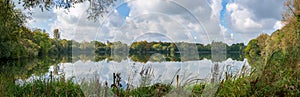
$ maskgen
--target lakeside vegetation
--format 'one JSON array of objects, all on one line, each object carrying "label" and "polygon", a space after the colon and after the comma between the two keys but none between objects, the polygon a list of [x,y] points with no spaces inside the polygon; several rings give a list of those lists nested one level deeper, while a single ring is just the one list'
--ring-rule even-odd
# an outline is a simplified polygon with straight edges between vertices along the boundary
[{"label": "lakeside vegetation", "polygon": [[[251,40],[245,48],[243,52],[254,70],[250,75],[242,75],[235,77],[227,75],[225,79],[220,82],[217,90],[215,96],[296,96],[300,96],[300,41],[300,15],[299,0],[291,0],[295,2],[286,6],[291,6],[294,8],[293,15],[285,16],[286,25],[281,29],[276,31],[270,35],[264,34],[261,35],[255,39]],[[0,6],[1,14],[0,21],[1,45],[0,51],[1,60],[3,60],[49,56],[60,56],[72,54],[71,50],[81,50],[94,51],[88,49],[95,49],[97,53],[112,53],[109,51],[123,51],[123,48],[130,48],[129,52],[133,54],[137,52],[141,53],[149,51],[164,53],[175,53],[180,50],[171,43],[155,42],[149,43],[145,41],[133,43],[130,47],[120,42],[112,43],[108,42],[105,44],[100,42],[90,43],[80,43],[73,41],[63,39],[59,39],[58,30],[54,30],[55,36],[52,40],[45,31],[39,30],[32,31],[24,26],[24,20],[25,18],[19,10],[16,10],[12,4],[5,4],[4,0],[0,0]],[[12,75],[9,71],[18,72],[24,69],[29,69],[29,73],[23,78],[26,78],[39,69],[47,70],[50,65],[56,64],[57,60],[52,64],[42,61],[37,61],[38,64],[34,65],[23,65],[17,66],[15,62],[25,62],[20,60],[16,61],[1,61],[0,88],[0,96],[88,96],[81,90],[90,85],[100,89],[98,89],[90,94],[99,94],[95,96],[102,96],[101,91],[107,89],[108,93],[102,92],[104,94],[115,94],[121,96],[160,96],[167,95],[175,89],[187,89],[189,86],[176,87],[161,83],[147,86],[142,86],[132,89],[124,90],[117,86],[109,87],[108,85],[97,80],[94,81],[94,84],[88,83],[82,86],[76,84],[70,79],[65,80],[65,78],[54,79],[49,82],[41,79],[22,85],[16,84],[16,79],[22,76],[23,72]],[[209,87],[215,83],[200,83],[191,84],[191,92],[190,96],[197,97],[204,93],[205,87]],[[244,48],[244,44],[235,44],[237,45],[228,46],[227,50],[232,51],[241,50]],[[210,51],[210,46],[206,45],[196,44],[198,49],[195,51]],[[195,44],[183,43],[183,48],[187,48],[191,45],[195,46]],[[2,65],[4,62],[12,62],[8,65]],[[53,59],[49,57],[46,61],[53,61]],[[94,46],[90,44],[96,44],[95,48],[89,48]],[[135,56],[138,58],[141,56]]]},{"label": "lakeside vegetation", "polygon": [[273,32],[270,36],[266,34],[262,34],[256,38],[251,40],[248,44],[244,51],[246,57],[254,70],[250,76],[236,79],[237,80],[227,80],[223,83],[221,85],[218,96],[300,96],[300,77],[299,79],[300,73],[300,0],[286,0],[285,6],[293,9],[289,9],[283,14],[285,24],[286,24],[283,28]]}]

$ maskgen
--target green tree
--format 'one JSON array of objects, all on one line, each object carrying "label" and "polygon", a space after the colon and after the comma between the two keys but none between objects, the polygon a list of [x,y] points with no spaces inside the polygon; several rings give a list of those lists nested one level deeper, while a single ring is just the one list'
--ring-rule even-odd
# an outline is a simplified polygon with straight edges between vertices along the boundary
[{"label": "green tree", "polygon": [[140,52],[144,52],[145,54],[146,50],[146,45],[149,43],[146,41],[141,41],[139,42],[135,42],[131,44],[130,48],[130,52],[135,53]]},{"label": "green tree", "polygon": [[162,51],[162,45],[158,43],[156,45],[155,43],[152,47],[154,50],[158,51]]},{"label": "green tree", "polygon": [[176,44],[175,46],[175,43],[171,43],[169,47],[170,47],[169,50],[170,48],[170,53],[173,57],[175,53]]},{"label": "green tree", "polygon": [[39,45],[39,54],[40,56],[45,55],[46,55],[50,52],[49,51],[52,47],[51,41],[49,37],[49,34],[45,32],[43,32],[39,29],[37,29],[33,31],[34,34],[33,39],[34,37],[34,42]]},{"label": "green tree", "polygon": [[68,40],[64,39],[62,40],[60,40],[61,48],[61,49],[60,53],[67,54],[68,50]]},{"label": "green tree", "polygon": [[258,40],[257,39],[253,39],[251,40],[250,40],[246,48],[245,49],[245,53],[251,55],[249,56],[254,57],[260,54],[260,48],[259,50]]},{"label": "green tree", "polygon": [[0,52],[0,58],[19,58],[26,55],[24,55],[26,51],[25,51],[23,46],[21,44],[27,42],[23,40],[23,35],[29,34],[29,31],[25,30],[27,29],[23,29],[24,27],[23,25],[26,18],[21,12],[22,11],[14,9],[15,6],[12,3],[12,1],[4,0],[0,0],[0,16],[1,14],[0,21],[0,47],[1,45]]}]

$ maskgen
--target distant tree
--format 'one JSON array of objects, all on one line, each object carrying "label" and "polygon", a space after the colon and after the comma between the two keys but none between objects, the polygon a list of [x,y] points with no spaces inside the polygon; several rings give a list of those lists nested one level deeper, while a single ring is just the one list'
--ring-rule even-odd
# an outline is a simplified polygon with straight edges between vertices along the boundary
[{"label": "distant tree", "polygon": [[161,51],[162,49],[162,48],[161,44],[157,43],[158,44],[154,44],[152,47],[153,49],[157,51]]},{"label": "distant tree", "polygon": [[139,42],[135,42],[131,44],[130,49],[131,52],[137,52],[135,51],[141,52],[145,52],[146,50],[146,45],[149,43],[146,41],[141,41]]},{"label": "distant tree", "polygon": [[54,29],[53,33],[54,37],[55,40],[59,40],[60,38],[60,34],[58,29]]},{"label": "distant tree", "polygon": [[33,40],[38,46],[39,44],[39,55],[47,55],[49,51],[52,47],[51,40],[49,37],[49,34],[44,32],[41,31],[43,30],[37,29],[33,31],[34,34],[33,39],[35,40]]}]

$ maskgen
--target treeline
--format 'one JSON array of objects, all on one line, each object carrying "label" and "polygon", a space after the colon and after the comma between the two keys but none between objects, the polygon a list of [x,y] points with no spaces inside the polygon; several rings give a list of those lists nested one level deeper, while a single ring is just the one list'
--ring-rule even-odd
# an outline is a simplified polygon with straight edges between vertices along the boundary
[{"label": "treeline", "polygon": [[0,0],[0,16],[1,14],[0,21],[0,59],[12,59],[29,58],[41,56],[55,55],[62,54],[70,54],[69,52],[71,48],[71,44],[70,46],[71,41],[65,40],[60,40],[59,38],[59,34],[58,29],[54,30],[54,34],[55,34],[53,39],[49,37],[49,34],[39,29],[33,30],[33,31],[29,29],[24,25],[26,21],[27,17],[27,16],[22,13],[20,9],[15,9],[15,7],[12,2],[13,1],[5,0]]},{"label": "treeline", "polygon": [[[242,53],[243,50],[245,46],[243,43],[238,43],[230,45],[230,46],[225,43],[219,42],[213,42],[210,44],[205,45],[203,44],[197,43],[177,42],[149,42],[145,41],[133,42],[129,47],[127,44],[119,42],[109,42],[109,40],[106,44],[101,42],[93,41],[90,43],[95,43],[95,47],[96,53],[117,53],[129,51],[129,53],[165,53],[163,54],[170,53],[180,53],[186,51],[198,51],[198,53],[211,53],[212,45],[223,46],[227,52],[228,53]],[[88,44],[89,43],[85,44],[88,45]]]},{"label": "treeline", "polygon": [[[59,30],[57,29],[53,30],[54,38],[50,38],[48,33],[40,29],[36,29],[32,31],[26,27],[22,27],[17,34],[13,35],[15,33],[7,33],[11,35],[9,35],[2,40],[1,45],[2,46],[1,51],[0,58],[8,59],[27,58],[47,56],[63,56],[75,54],[75,55],[80,54],[88,54],[95,53],[99,55],[109,55],[113,53],[124,53],[135,54],[139,53],[143,54],[148,53],[157,53],[168,54],[181,53],[181,51],[198,51],[198,53],[202,53],[209,54],[211,53],[211,44],[203,45],[205,44],[195,43],[179,42],[175,43],[167,42],[146,42],[148,41],[133,42],[129,47],[127,44],[120,42],[110,42],[108,41],[105,43],[97,41],[85,42],[77,42],[73,40],[60,39]],[[233,52],[237,53],[241,53],[244,47],[243,43],[232,44],[231,46],[221,42],[212,42],[212,44],[221,44],[226,46],[226,51],[229,53]]]},{"label": "treeline", "polygon": [[46,56],[68,55],[73,54],[69,51],[72,51],[72,43],[73,41],[62,39],[64,40],[61,40],[57,38],[50,38],[48,33],[39,29],[34,30],[32,31],[25,27],[23,27],[17,31],[19,32],[15,34],[13,33],[6,33],[9,34],[5,37],[1,37],[6,39],[1,39],[1,51],[0,58],[5,59],[9,59],[28,58]]}]

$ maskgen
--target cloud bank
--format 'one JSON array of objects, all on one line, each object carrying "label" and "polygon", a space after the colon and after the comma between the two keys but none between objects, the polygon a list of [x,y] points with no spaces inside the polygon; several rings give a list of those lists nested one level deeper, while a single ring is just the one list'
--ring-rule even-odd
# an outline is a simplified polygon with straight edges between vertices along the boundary
[{"label": "cloud bank", "polygon": [[230,44],[238,42],[243,42],[247,43],[250,39],[254,38],[264,32],[269,34],[275,30],[280,29],[283,25],[281,22],[281,13],[283,10],[283,0],[245,0],[241,1],[219,0],[152,0],[129,0],[125,1],[119,1],[115,4],[120,6],[125,5],[130,9],[128,16],[122,16],[122,10],[112,10],[112,12],[99,19],[99,21],[91,21],[87,20],[87,15],[86,10],[89,5],[87,2],[74,5],[74,8],[66,9],[54,9],[48,12],[42,12],[36,11],[32,16],[33,20],[27,23],[30,27],[44,27],[52,36],[52,30],[58,28],[61,33],[61,38],[72,39],[79,41],[89,41],[93,40],[106,41],[121,41],[129,44],[134,41],[146,40],[153,41],[172,41],[179,42],[183,41],[190,42],[210,43],[212,41],[222,41]]}]

